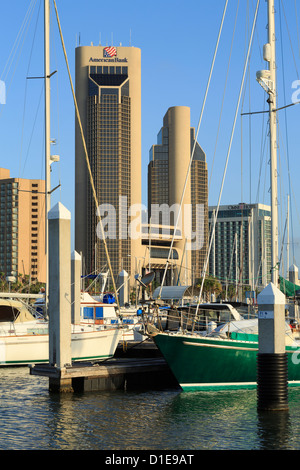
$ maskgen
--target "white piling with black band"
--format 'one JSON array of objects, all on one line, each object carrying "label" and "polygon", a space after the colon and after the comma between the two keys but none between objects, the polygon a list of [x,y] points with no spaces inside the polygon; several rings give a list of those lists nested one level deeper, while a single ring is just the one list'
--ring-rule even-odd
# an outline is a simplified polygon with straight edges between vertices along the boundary
[{"label": "white piling with black band", "polygon": [[259,350],[257,360],[257,386],[258,410],[288,410],[288,370],[287,357],[285,349],[285,295],[271,282],[258,296]]}]

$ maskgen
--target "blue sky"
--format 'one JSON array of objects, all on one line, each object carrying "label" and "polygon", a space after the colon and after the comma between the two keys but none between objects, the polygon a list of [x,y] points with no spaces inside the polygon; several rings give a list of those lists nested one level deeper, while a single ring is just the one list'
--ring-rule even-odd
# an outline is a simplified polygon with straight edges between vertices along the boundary
[{"label": "blue sky", "polygon": [[[188,0],[184,2],[173,0],[143,2],[135,0],[104,2],[100,0],[56,0],[73,80],[74,80],[74,50],[80,39],[81,46],[92,44],[134,46],[142,50],[142,202],[147,205],[147,168],[150,146],[156,143],[156,137],[162,125],[163,117],[170,106],[187,105],[191,110],[191,126],[197,128],[224,7],[225,1]],[[0,165],[10,169],[13,177],[44,178],[44,119],[43,80],[26,80],[26,76],[43,76],[43,1],[17,0],[11,3],[1,0],[0,57],[0,78],[6,84],[6,105],[0,104]],[[197,140],[206,154],[210,182],[209,205],[217,204],[238,97],[247,45],[252,24],[256,0],[229,0],[216,61]],[[255,79],[257,70],[266,68],[262,55],[262,48],[267,39],[267,23],[266,2],[261,0],[246,83],[239,110],[221,203],[230,204],[259,202],[269,204],[268,146],[265,141],[267,115],[241,116],[241,112],[267,110],[266,95]],[[61,182],[61,188],[53,193],[52,205],[59,200],[74,214],[74,107],[55,17],[53,5],[51,0],[51,70],[57,70],[51,81],[51,137],[57,141],[51,152],[60,155],[60,162],[53,165],[52,188]],[[300,200],[299,176],[300,172],[299,151],[299,105],[278,113],[279,125],[280,220],[283,226],[285,221],[287,196],[290,192],[291,204],[290,217],[293,223],[290,233],[294,246],[295,261],[298,265],[300,219],[296,202]],[[299,79],[300,57],[300,2],[295,0],[276,1],[276,22],[278,82],[278,107],[291,103],[293,91],[292,84]],[[31,19],[22,31],[22,26],[26,13]],[[290,134],[286,140],[286,128]],[[229,54],[231,58],[228,75]],[[234,37],[235,17],[237,19]]]}]

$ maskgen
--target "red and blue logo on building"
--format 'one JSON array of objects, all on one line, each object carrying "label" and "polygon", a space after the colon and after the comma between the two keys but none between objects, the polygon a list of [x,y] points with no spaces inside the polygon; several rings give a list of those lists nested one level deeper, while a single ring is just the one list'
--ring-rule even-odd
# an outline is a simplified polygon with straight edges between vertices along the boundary
[{"label": "red and blue logo on building", "polygon": [[105,47],[103,51],[103,56],[106,57],[113,57],[117,55],[116,47],[111,46],[109,47]]}]

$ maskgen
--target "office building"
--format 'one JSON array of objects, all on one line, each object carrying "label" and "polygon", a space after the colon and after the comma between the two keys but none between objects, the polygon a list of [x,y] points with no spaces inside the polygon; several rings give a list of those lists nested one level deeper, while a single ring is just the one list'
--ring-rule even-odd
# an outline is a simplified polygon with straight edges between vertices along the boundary
[{"label": "office building", "polygon": [[[104,210],[100,213],[105,216],[105,204],[109,214],[103,222],[108,250],[114,276],[118,275],[123,268],[129,275],[134,274],[136,262],[141,253],[141,238],[132,237],[128,231],[133,218],[129,208],[136,204],[141,205],[141,50],[133,47],[80,46],[76,48],[76,96],[87,147],[87,151],[99,206]],[[83,256],[85,274],[107,269],[107,262],[103,240],[101,239],[94,197],[92,190],[79,127],[76,119],[75,136],[75,250]],[[107,222],[111,222],[110,229],[114,224],[114,231],[107,233]]]},{"label": "office building", "polygon": [[[165,227],[169,224],[173,230],[177,226],[177,237],[174,241],[172,259],[177,259],[177,264],[180,283],[192,284],[201,277],[207,249],[208,225],[208,203],[207,168],[205,153],[195,139],[195,129],[190,127],[190,108],[183,106],[176,106],[168,109],[163,119],[163,126],[157,135],[157,144],[151,147],[148,169],[148,203],[149,225],[158,224]],[[164,221],[162,216],[155,221],[154,207],[163,206],[170,208],[170,218]],[[160,260],[162,266],[168,256],[168,247],[166,243],[164,249],[160,246],[160,253],[164,253]],[[181,217],[171,207],[178,208],[182,202]],[[194,154],[190,172],[188,172],[193,148]]]},{"label": "office building", "polygon": [[0,270],[6,276],[28,275],[31,282],[37,281],[42,282],[46,281],[45,229],[45,181],[36,179],[11,178],[9,169],[0,168]]},{"label": "office building", "polygon": [[[271,210],[269,206],[261,204],[241,204],[234,205],[223,205],[219,207],[210,255],[209,266],[209,273],[217,277],[224,284],[232,284],[247,285],[251,286],[251,290],[267,285],[271,280]],[[209,206],[209,226],[211,234],[217,208],[216,206]]]}]

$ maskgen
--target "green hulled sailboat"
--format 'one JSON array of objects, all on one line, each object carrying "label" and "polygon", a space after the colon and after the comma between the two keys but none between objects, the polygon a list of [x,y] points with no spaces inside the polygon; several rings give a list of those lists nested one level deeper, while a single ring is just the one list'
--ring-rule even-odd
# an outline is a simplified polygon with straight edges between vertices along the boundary
[{"label": "green hulled sailboat", "polygon": [[[258,324],[258,319],[254,320],[243,320],[226,324],[205,336],[195,333],[173,333],[153,331],[152,338],[164,357],[179,384],[184,391],[203,390],[256,388],[257,382]],[[286,330],[286,348],[288,364],[288,382],[290,386],[300,386],[300,343],[288,324]]]},{"label": "green hulled sailboat", "polygon": [[[259,348],[258,335],[258,319],[224,324],[208,334],[189,332],[181,328],[181,331],[175,332],[159,331],[150,327],[148,331],[167,362],[175,377],[183,390],[253,388],[257,387],[257,364]],[[274,0],[268,0],[268,27],[269,41],[264,50],[264,57],[269,63],[269,69],[257,72],[257,80],[268,94],[270,129],[270,158],[271,192],[271,221],[272,241],[271,260],[273,268],[278,265],[278,230],[277,185],[276,122],[276,80],[275,45]],[[286,379],[289,385],[300,386],[300,339],[297,332],[287,325],[285,342],[287,366]],[[276,288],[278,274],[275,267],[272,273],[271,289]],[[204,269],[204,279],[208,261],[208,255]]]}]

